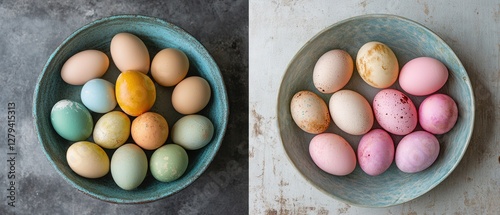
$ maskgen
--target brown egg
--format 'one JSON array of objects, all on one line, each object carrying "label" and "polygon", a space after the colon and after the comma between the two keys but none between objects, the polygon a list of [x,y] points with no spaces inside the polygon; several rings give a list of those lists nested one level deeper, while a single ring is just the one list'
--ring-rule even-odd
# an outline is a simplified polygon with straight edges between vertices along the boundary
[{"label": "brown egg", "polygon": [[150,67],[150,58],[148,50],[146,46],[142,40],[136,36],[132,34],[128,33],[117,33],[112,39],[110,45],[110,50],[113,61],[118,69],[122,72],[130,70],[139,71],[147,75]]},{"label": "brown egg", "polygon": [[211,95],[211,91],[210,86],[206,80],[200,77],[196,76],[192,76],[185,79],[180,82],[174,89],[172,95],[172,105],[176,111],[182,114],[193,114],[198,112],[202,110],[208,103],[210,99]]},{"label": "brown egg", "polygon": [[189,61],[186,55],[180,50],[172,48],[168,48],[162,50],[156,54],[152,61],[151,66],[151,73],[155,81],[162,86],[170,87],[175,85],[179,83],[187,75],[189,67]]},{"label": "brown egg", "polygon": [[168,138],[169,130],[168,124],[164,117],[159,114],[152,112],[147,112],[140,115],[133,120],[131,127],[131,135],[135,143],[144,149],[149,150],[153,150],[158,148],[164,144]]}]

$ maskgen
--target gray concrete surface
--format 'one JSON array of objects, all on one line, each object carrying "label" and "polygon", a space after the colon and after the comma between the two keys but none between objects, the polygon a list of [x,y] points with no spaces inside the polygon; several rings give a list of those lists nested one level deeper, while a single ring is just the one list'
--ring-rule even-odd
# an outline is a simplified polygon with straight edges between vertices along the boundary
[{"label": "gray concrete surface", "polygon": [[[244,0],[184,1],[183,0],[165,1],[134,0],[114,1],[73,1],[69,0],[53,1],[20,1],[0,1],[0,84],[1,88],[0,101],[0,214],[169,214],[244,214],[248,212],[248,102],[248,2]],[[225,81],[230,102],[230,119],[225,139],[217,156],[205,173],[188,188],[170,197],[147,204],[124,205],[102,202],[79,192],[64,181],[47,160],[37,139],[31,115],[33,93],[37,78],[49,56],[62,41],[74,31],[93,20],[117,14],[138,14],[157,17],[175,24],[190,33],[204,45],[219,65]],[[7,153],[7,128],[8,106],[9,102],[15,102],[16,130],[16,146],[15,179],[16,185],[15,208],[8,205],[9,188],[8,179],[10,166]],[[228,182],[215,193],[205,193],[204,186],[213,182],[211,175],[226,172],[227,162],[236,162],[240,171],[232,173]]]}]

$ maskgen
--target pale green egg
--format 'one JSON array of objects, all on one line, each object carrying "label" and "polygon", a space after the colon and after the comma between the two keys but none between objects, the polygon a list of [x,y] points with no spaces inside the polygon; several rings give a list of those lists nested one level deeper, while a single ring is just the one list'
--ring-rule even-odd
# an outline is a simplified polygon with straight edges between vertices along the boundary
[{"label": "pale green egg", "polygon": [[213,136],[214,132],[214,127],[211,121],[207,117],[200,115],[188,115],[183,117],[176,122],[172,128],[172,141],[188,150],[196,150],[201,148],[208,144],[211,140]]},{"label": "pale green egg", "polygon": [[176,180],[182,176],[186,170],[189,162],[188,156],[185,150],[181,146],[174,144],[167,144],[155,150],[151,157],[150,162],[150,169],[153,177],[160,181],[165,182],[170,182]]},{"label": "pale green egg", "polygon": [[148,168],[148,163],[146,155],[140,147],[135,144],[129,143],[123,145],[116,150],[112,156],[111,161],[111,174],[113,179],[117,185],[121,188],[125,190],[132,190],[138,187],[143,181],[145,179]]}]

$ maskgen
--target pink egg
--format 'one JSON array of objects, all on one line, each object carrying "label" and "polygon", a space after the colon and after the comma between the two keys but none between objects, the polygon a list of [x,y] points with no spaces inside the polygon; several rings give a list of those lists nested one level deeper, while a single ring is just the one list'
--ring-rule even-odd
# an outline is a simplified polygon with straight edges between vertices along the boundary
[{"label": "pink egg", "polygon": [[420,57],[412,60],[406,63],[402,68],[400,72],[399,79],[399,83],[403,90],[408,93],[412,95],[421,96],[428,95],[435,92],[444,86],[448,78],[448,71],[445,65],[438,60],[430,57]]},{"label": "pink egg", "polygon": [[384,89],[377,93],[374,98],[373,103],[373,108],[375,117],[380,126],[390,133],[398,135],[405,135],[413,131],[417,124],[418,120],[416,107],[409,97],[403,93],[397,90],[393,89]]},{"label": "pink egg", "polygon": [[360,166],[363,171],[369,175],[375,176],[381,174],[387,170],[393,162],[395,150],[393,141],[389,134],[385,131],[381,129],[375,129],[363,135],[360,141],[358,146],[357,153],[358,161]]},{"label": "pink egg", "polygon": [[395,157],[395,161],[398,168],[402,171],[408,173],[414,173],[422,171],[426,169],[434,163],[437,158],[439,154],[440,147],[439,143],[437,139],[434,135],[429,133],[425,131],[417,131],[412,133],[405,136],[399,143],[396,149]]},{"label": "pink egg", "polygon": [[419,122],[423,129],[431,133],[436,134],[443,134],[451,130],[455,124],[457,120],[458,116],[458,110],[457,106],[455,102],[452,98],[447,95],[443,94],[435,94],[426,98],[421,104],[419,108]]},{"label": "pink egg", "polygon": [[350,144],[342,137],[338,135],[331,133],[323,133],[315,136],[311,141],[309,147],[309,152],[311,157],[313,161],[319,168],[328,173],[333,175],[342,176],[350,174],[355,169],[356,165],[356,156],[354,151]]}]

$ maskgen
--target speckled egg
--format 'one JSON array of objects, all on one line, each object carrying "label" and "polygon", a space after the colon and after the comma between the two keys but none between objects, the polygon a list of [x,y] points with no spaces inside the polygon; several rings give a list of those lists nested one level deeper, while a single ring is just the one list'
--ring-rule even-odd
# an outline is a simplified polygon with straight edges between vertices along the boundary
[{"label": "speckled egg", "polygon": [[116,184],[121,188],[125,190],[132,190],[138,187],[142,183],[146,176],[148,169],[148,161],[145,153],[140,147],[135,144],[127,143],[118,148],[113,154],[111,160],[110,168],[112,177]]},{"label": "speckled egg", "polygon": [[355,135],[361,135],[366,133],[372,128],[374,121],[373,113],[370,105],[368,101],[360,94],[354,91],[350,90],[341,90],[334,93],[331,97],[329,101],[329,111],[334,123],[343,131],[350,134]]},{"label": "speckled egg", "polygon": [[390,48],[390,47],[380,42],[373,41],[365,44],[360,48],[357,54],[356,59],[356,67],[359,74],[366,83],[373,87],[378,88],[386,88],[390,86],[395,83],[398,77],[399,69],[399,65],[396,56]]},{"label": "speckled egg", "polygon": [[155,150],[151,157],[150,162],[150,169],[152,174],[154,178],[162,182],[170,182],[176,180],[182,176],[186,170],[189,162],[188,155],[185,150],[181,146],[174,144],[167,144]]},{"label": "speckled egg", "polygon": [[110,162],[109,158],[106,153],[102,148],[95,144],[91,142],[85,141],[81,141],[72,144],[68,149],[66,155],[66,159],[70,167],[74,172],[83,177],[90,178],[98,178],[102,177],[108,173],[110,168]]},{"label": "speckled egg", "polygon": [[421,104],[419,108],[419,122],[423,129],[431,133],[436,134],[443,134],[451,130],[454,126],[457,120],[458,116],[458,110],[457,106],[455,102],[450,96],[443,94],[435,94],[426,98]]},{"label": "speckled egg", "polygon": [[168,124],[165,118],[161,115],[157,113],[151,112],[147,112],[142,114],[136,118],[132,121],[131,130],[131,135],[136,144],[144,149],[149,150],[153,150],[158,148],[163,145],[166,141],[168,137],[169,133],[169,129]]},{"label": "speckled egg", "polygon": [[290,110],[292,118],[296,125],[304,131],[308,133],[314,134],[318,134],[323,132],[329,127],[330,123],[330,116],[327,105],[324,100],[317,95],[312,92],[308,91],[300,91],[295,94],[291,100],[290,106]]},{"label": "speckled egg", "polygon": [[334,49],[336,50],[331,50],[325,53],[319,58],[314,67],[313,72],[313,82],[315,86],[320,92],[325,93],[333,93],[339,90],[345,86],[349,81],[351,77],[353,72],[354,64],[352,58],[346,51],[338,49]]},{"label": "speckled egg", "polygon": [[373,109],[375,117],[380,126],[390,133],[398,135],[404,135],[408,134],[413,131],[416,127],[418,120],[417,111],[415,106],[411,99],[403,93],[397,90],[393,89],[384,89],[377,93],[374,98],[373,103]]},{"label": "speckled egg", "polygon": [[117,102],[121,109],[126,113],[131,116],[137,116],[143,113],[148,111],[154,104],[156,100],[156,90],[153,81],[146,75],[140,72],[136,71],[123,71],[118,77],[116,81],[115,91],[116,95]]},{"label": "speckled egg", "polygon": [[362,136],[357,149],[357,156],[359,164],[362,170],[369,175],[376,176],[381,174],[387,170],[391,165],[393,161],[395,152],[394,142],[390,136],[387,132],[381,129],[374,129]]},{"label": "speckled egg", "polygon": [[57,102],[53,107],[50,115],[51,123],[55,131],[62,137],[67,140],[74,141],[79,141],[87,139],[92,134],[93,126],[93,121],[92,117],[90,113],[85,106],[77,102],[70,100],[64,99]]},{"label": "speckled egg", "polygon": [[108,81],[103,79],[93,79],[84,84],[81,91],[81,99],[83,104],[90,110],[97,113],[106,113],[114,109],[117,104],[115,96],[114,85]]},{"label": "speckled egg", "polygon": [[347,175],[354,171],[356,164],[356,156],[354,151],[350,144],[342,137],[338,135],[331,133],[324,133],[316,135],[310,142],[309,149],[310,155],[314,163],[322,170],[328,173],[333,175],[342,176]]},{"label": "speckled egg", "polygon": [[437,158],[439,154],[440,147],[439,142],[435,136],[425,131],[416,131],[405,136],[399,143],[396,149],[395,157],[395,161],[398,168],[402,171],[408,173],[414,173],[422,171],[426,169],[434,163]]},{"label": "speckled egg", "polygon": [[173,126],[171,135],[172,137],[172,141],[188,150],[196,150],[201,148],[208,144],[212,138],[214,133],[214,127],[211,121],[207,117],[200,115],[187,115],[178,120]]},{"label": "speckled egg", "polygon": [[96,144],[104,148],[109,149],[115,149],[122,145],[126,142],[129,137],[131,124],[129,117],[124,113],[120,111],[112,111],[104,115],[96,122],[93,133],[93,138]]}]

